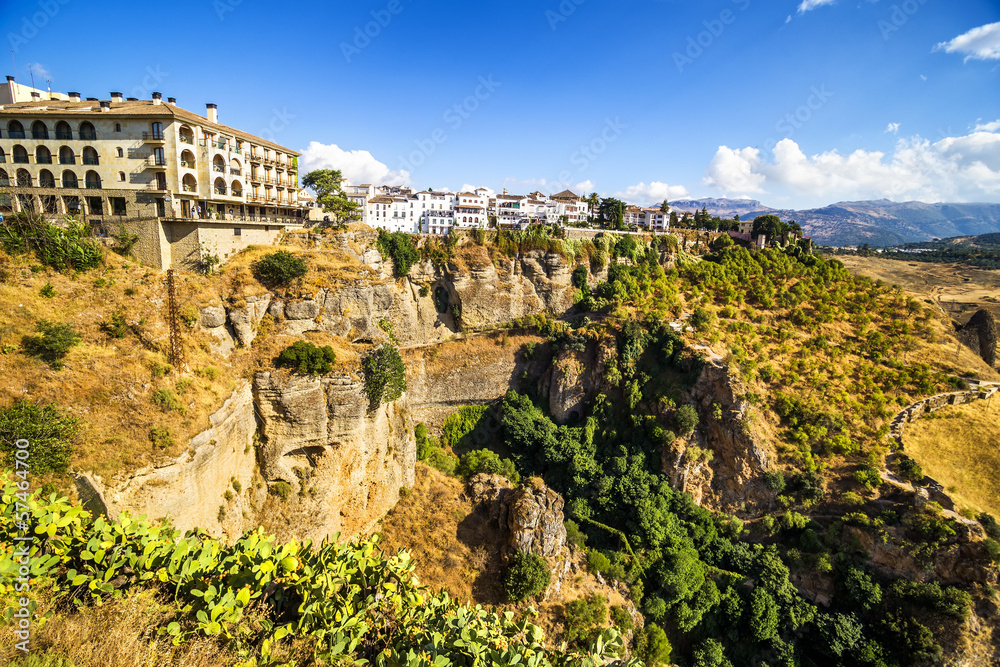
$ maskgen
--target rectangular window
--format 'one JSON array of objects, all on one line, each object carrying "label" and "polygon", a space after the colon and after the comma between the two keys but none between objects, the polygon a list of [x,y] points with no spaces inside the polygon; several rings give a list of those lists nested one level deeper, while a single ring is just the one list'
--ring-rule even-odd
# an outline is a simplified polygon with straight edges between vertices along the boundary
[{"label": "rectangular window", "polygon": [[127,215],[126,199],[122,197],[110,197],[109,202],[111,206],[112,212],[114,215],[123,216]]},{"label": "rectangular window", "polygon": [[239,227],[235,227],[233,231],[234,236],[241,236],[242,234],[242,229]]}]

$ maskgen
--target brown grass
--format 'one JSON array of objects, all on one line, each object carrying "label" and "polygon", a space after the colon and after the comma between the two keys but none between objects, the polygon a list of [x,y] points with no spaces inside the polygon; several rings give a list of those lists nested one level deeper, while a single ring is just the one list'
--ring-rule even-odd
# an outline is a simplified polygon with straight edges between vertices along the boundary
[{"label": "brown grass", "polygon": [[919,463],[925,473],[941,483],[959,506],[1000,516],[1000,476],[996,475],[1000,467],[1000,399],[994,397],[990,403],[979,401],[960,406],[949,407],[905,426],[903,433],[905,452]]}]

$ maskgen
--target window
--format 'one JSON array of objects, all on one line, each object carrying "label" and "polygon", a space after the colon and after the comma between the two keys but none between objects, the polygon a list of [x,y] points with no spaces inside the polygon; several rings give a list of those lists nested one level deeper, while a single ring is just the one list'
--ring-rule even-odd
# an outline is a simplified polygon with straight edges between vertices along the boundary
[{"label": "window", "polygon": [[[116,123],[115,126],[115,132],[120,133],[121,131],[121,127],[120,123]],[[120,148],[119,151],[121,150]]]},{"label": "window", "polygon": [[163,126],[161,122],[155,122],[151,124],[152,136],[153,139],[162,139],[163,135],[162,130],[163,130]]},{"label": "window", "polygon": [[126,201],[124,197],[110,197],[109,200],[113,215],[124,216],[127,214]]},{"label": "window", "polygon": [[242,229],[239,227],[235,227],[233,231],[234,236],[241,236],[242,234]]},{"label": "window", "polygon": [[126,178],[125,177],[125,172],[118,172],[118,181],[121,182],[125,182]]},{"label": "window", "polygon": [[122,148],[121,147],[117,147],[116,151],[117,157],[121,158],[124,157],[124,153]]}]

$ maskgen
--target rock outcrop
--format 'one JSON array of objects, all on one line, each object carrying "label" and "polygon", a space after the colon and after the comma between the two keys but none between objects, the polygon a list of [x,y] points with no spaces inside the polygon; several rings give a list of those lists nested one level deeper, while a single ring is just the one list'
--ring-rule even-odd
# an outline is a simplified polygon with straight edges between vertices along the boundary
[{"label": "rock outcrop", "polygon": [[541,484],[524,484],[512,489],[509,481],[501,476],[481,473],[472,477],[467,484],[466,494],[477,507],[477,511],[484,512],[500,531],[502,547],[501,551],[507,554],[517,550],[535,554],[549,559],[563,556],[566,549],[566,530],[564,524],[564,501],[561,495]]}]

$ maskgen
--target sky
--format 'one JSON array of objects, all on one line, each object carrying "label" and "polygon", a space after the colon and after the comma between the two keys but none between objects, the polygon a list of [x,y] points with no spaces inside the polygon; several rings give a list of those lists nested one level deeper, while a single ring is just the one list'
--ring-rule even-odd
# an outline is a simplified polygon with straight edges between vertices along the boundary
[{"label": "sky", "polygon": [[253,0],[176,0],[158,5],[89,0],[0,1],[0,29],[12,57],[4,69],[20,82],[107,100],[112,90],[148,100],[153,91],[178,99],[178,105],[204,115],[206,102],[218,104],[220,121],[302,152],[302,169],[338,168],[354,183],[399,183],[415,187],[458,190],[481,186],[514,193],[572,191],[618,197],[642,205],[688,197],[750,197],[776,208],[811,208],[849,199],[1000,202],[1000,0],[484,0],[460,3],[425,0],[372,0],[282,3]]}]

